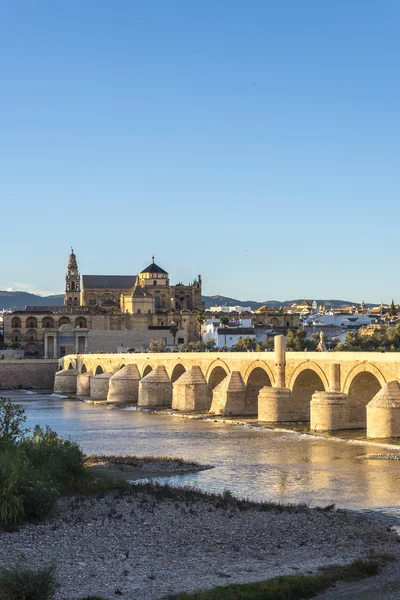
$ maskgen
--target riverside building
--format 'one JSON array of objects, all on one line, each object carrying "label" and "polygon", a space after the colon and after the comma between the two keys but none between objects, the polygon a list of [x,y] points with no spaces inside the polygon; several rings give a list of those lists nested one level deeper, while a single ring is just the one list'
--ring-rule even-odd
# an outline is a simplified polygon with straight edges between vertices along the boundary
[{"label": "riverside building", "polygon": [[[135,275],[80,275],[76,255],[71,248],[65,280],[64,306],[28,306],[23,310],[15,311],[4,315],[4,341],[10,345],[20,344],[27,355],[57,358],[69,353],[116,352],[120,346],[137,350],[146,349],[152,340],[162,341],[167,345],[175,343],[184,344],[198,340],[197,312],[205,310],[202,298],[202,282],[200,274],[189,286],[182,283],[171,285],[168,273],[154,262],[154,257],[148,266]],[[176,324],[177,332],[174,340],[170,330],[171,324]]]}]

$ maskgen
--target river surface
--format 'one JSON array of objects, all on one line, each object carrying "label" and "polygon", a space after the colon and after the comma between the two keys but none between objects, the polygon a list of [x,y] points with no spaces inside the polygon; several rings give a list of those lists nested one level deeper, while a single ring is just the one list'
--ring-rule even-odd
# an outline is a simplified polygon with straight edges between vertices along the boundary
[{"label": "river surface", "polygon": [[400,461],[376,460],[362,460],[362,456],[390,451],[361,442],[341,441],[295,433],[289,433],[216,422],[153,414],[127,409],[90,404],[43,393],[20,390],[13,390],[1,393],[21,404],[26,412],[28,427],[33,428],[34,424],[48,425],[60,435],[78,442],[85,453],[145,455],[179,457],[211,465],[215,468],[197,473],[168,477],[168,482],[175,485],[189,485],[216,492],[228,489],[237,496],[260,500],[270,500],[286,503],[305,503],[322,506],[335,503],[338,507],[366,512],[396,527],[400,526]]}]

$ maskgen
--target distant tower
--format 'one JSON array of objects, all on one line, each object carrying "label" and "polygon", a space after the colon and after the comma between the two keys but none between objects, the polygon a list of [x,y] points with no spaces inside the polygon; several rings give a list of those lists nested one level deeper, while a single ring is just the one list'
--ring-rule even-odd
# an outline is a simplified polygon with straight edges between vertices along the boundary
[{"label": "distant tower", "polygon": [[71,247],[71,252],[68,263],[66,278],[66,283],[64,301],[64,305],[69,306],[80,306],[80,277],[75,253]]}]

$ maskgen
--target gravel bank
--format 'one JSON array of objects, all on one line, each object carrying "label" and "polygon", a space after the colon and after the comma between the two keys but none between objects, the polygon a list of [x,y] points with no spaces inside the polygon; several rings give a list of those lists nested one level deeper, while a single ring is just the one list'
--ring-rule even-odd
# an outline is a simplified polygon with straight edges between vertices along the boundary
[{"label": "gravel bank", "polygon": [[143,488],[133,488],[133,492],[108,494],[101,497],[60,499],[56,514],[44,524],[26,526],[14,533],[0,532],[0,564],[4,565],[24,553],[30,564],[39,565],[55,560],[58,566],[58,579],[61,586],[56,599],[74,600],[86,594],[98,594],[108,599],[120,596],[132,600],[157,600],[168,594],[237,582],[255,581],[283,574],[315,572],[319,565],[342,564],[367,554],[372,550],[397,554],[400,549],[396,535],[380,524],[341,512],[327,512],[304,508],[290,512],[277,509],[262,512],[258,506],[239,506],[232,502],[196,494],[192,497],[183,490],[177,490],[167,499]]}]

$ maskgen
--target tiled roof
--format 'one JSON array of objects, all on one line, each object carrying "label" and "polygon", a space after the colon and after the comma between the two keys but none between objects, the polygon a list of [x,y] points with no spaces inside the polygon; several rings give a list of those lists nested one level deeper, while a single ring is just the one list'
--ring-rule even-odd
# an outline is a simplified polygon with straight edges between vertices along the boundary
[{"label": "tiled roof", "polygon": [[82,283],[83,289],[122,289],[124,288],[128,289],[132,288],[135,284],[136,279],[136,275],[82,275]]},{"label": "tiled roof", "polygon": [[168,274],[167,272],[153,262],[148,266],[148,267],[141,271],[141,273],[157,273]]}]

